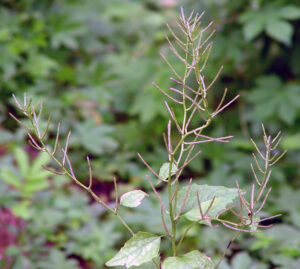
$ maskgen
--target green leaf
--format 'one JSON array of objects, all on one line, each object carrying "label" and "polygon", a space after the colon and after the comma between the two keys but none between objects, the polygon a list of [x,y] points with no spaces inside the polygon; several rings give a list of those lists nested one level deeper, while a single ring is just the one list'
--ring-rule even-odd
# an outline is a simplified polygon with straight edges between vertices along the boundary
[{"label": "green leaf", "polygon": [[248,22],[244,25],[243,32],[244,36],[247,41],[249,41],[253,39],[261,33],[264,29],[264,22],[261,20],[253,20]]},{"label": "green leaf", "polygon": [[252,91],[248,95],[247,99],[253,106],[253,112],[254,116],[258,119],[263,120],[267,119],[276,115],[286,123],[290,125],[294,123],[297,117],[297,113],[300,107],[300,85],[297,83],[289,83],[283,84],[279,77],[273,75],[261,77],[256,80],[257,87]]},{"label": "green leaf", "polygon": [[22,175],[23,176],[27,174],[29,167],[29,159],[27,154],[23,149],[19,148],[15,148],[14,153],[14,154],[18,167],[19,168]]},{"label": "green leaf", "polygon": [[295,133],[297,134],[289,135],[287,136],[282,138],[281,144],[282,148],[286,149],[287,150],[295,150],[300,149],[300,133]]},{"label": "green leaf", "polygon": [[144,263],[151,261],[154,257],[158,256],[158,253],[160,245],[160,237],[150,233],[144,232],[139,232],[126,242],[126,243],[114,257],[106,263],[106,266],[120,266],[124,265],[126,268],[130,268],[132,266],[138,266]]},{"label": "green leaf", "polygon": [[291,39],[293,32],[293,28],[291,24],[285,21],[281,20],[269,20],[267,23],[266,27],[266,31],[268,35],[276,40],[285,44],[288,45],[291,43]]},{"label": "green leaf", "polygon": [[252,262],[250,256],[245,252],[241,252],[234,256],[234,257],[232,261],[232,268],[235,269],[246,269],[250,268]]},{"label": "green leaf", "polygon": [[290,104],[292,103],[285,102],[284,98],[279,108],[278,109],[278,114],[281,119],[285,122],[290,125],[293,123],[296,118],[297,112],[297,108],[294,106]]},{"label": "green leaf", "polygon": [[42,77],[49,75],[49,74],[52,70],[56,69],[58,65],[56,61],[52,59],[45,55],[32,53],[29,57],[24,66],[25,70],[28,71],[31,76],[39,78]]},{"label": "green leaf", "polygon": [[289,19],[291,20],[300,18],[300,8],[295,6],[286,6],[278,10],[278,14],[281,18],[285,19]]},{"label": "green leaf", "polygon": [[[224,209],[233,203],[238,196],[238,190],[235,188],[228,188],[220,186],[199,185],[195,183],[191,185],[188,197],[185,204],[185,208],[183,212],[185,213],[185,217],[191,221],[196,221],[200,219],[200,213],[197,198],[197,192],[199,193],[199,197],[200,203],[203,213],[204,213],[211,203],[215,196],[215,200],[207,215],[212,218],[214,218],[220,214]],[[187,185],[178,192],[178,204],[177,202],[178,211],[181,206],[187,190]]]},{"label": "green leaf", "polygon": [[[160,178],[163,179],[163,180],[168,179],[169,175],[170,163],[168,162],[166,163],[164,163],[161,167],[159,173]],[[171,175],[175,175],[178,169],[176,165],[173,162],[171,170]]]},{"label": "green leaf", "polygon": [[134,191],[130,191],[122,195],[120,199],[120,204],[127,207],[138,207],[141,203],[141,202],[147,194],[144,192],[140,190],[132,190]]},{"label": "green leaf", "polygon": [[23,191],[24,191],[26,195],[33,195],[35,192],[43,190],[48,188],[49,184],[47,180],[43,179],[39,179],[41,180],[33,181],[26,181],[25,185],[23,187]]},{"label": "green leaf", "polygon": [[186,268],[193,269],[213,269],[215,268],[213,263],[210,258],[205,255],[197,250],[194,250],[182,256],[176,257],[170,257],[165,260],[162,265],[162,269],[188,269]]},{"label": "green leaf", "polygon": [[113,126],[103,124],[101,125],[95,125],[95,123],[91,121],[87,121],[77,126],[73,137],[71,137],[70,145],[74,143],[80,143],[89,151],[96,154],[110,153],[117,149],[118,143],[113,137],[115,129]]},{"label": "green leaf", "polygon": [[26,201],[21,202],[15,205],[14,205],[12,209],[14,214],[19,217],[24,219],[27,220],[31,217],[32,213],[30,209],[30,201],[26,200]]},{"label": "green leaf", "polygon": [[[44,171],[44,168],[43,170],[42,165],[45,165],[49,163],[50,159],[49,155],[47,153],[43,152],[41,152],[38,156],[33,162],[31,168],[31,172],[37,173],[41,171],[41,170]],[[49,174],[51,174],[50,171]]]},{"label": "green leaf", "polygon": [[22,182],[21,182],[19,177],[13,172],[10,169],[6,168],[2,170],[0,175],[1,175],[2,180],[14,187],[18,189],[21,189],[22,187]]}]

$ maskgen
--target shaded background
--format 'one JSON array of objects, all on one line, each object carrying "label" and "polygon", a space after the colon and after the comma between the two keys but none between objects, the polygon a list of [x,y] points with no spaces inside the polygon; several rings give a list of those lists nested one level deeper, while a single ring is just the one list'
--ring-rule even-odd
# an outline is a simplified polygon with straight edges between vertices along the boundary
[{"label": "shaded background", "polygon": [[[211,79],[220,65],[224,65],[224,70],[211,97],[212,104],[216,103],[225,87],[229,88],[229,98],[239,93],[242,97],[221,115],[209,129],[207,134],[213,136],[234,135],[235,139],[227,145],[209,144],[203,146],[203,154],[191,164],[185,173],[183,178],[193,177],[203,183],[233,187],[236,178],[245,189],[252,181],[249,166],[252,148],[247,138],[261,139],[261,121],[272,135],[281,130],[284,137],[280,147],[289,151],[273,171],[271,197],[265,208],[266,214],[283,214],[272,229],[253,237],[241,236],[232,246],[227,259],[220,268],[246,269],[251,268],[300,268],[300,185],[299,181],[300,137],[300,5],[298,0],[250,1],[203,0],[199,1],[157,0],[129,1],[105,0],[67,1],[29,0],[2,0],[0,6],[0,242],[0,268],[53,268],[57,269],[80,268],[105,268],[104,263],[113,256],[129,235],[117,221],[91,200],[89,196],[66,178],[50,175],[40,167],[50,162],[47,157],[40,155],[27,145],[25,133],[7,114],[16,110],[11,97],[12,93],[20,97],[26,92],[35,102],[44,101],[44,125],[49,114],[52,119],[49,140],[53,140],[57,122],[61,120],[63,136],[71,129],[70,155],[78,174],[84,181],[87,177],[86,154],[93,157],[94,191],[109,203],[114,197],[112,175],[118,175],[121,193],[136,188],[149,189],[144,176],[147,170],[135,156],[138,151],[157,169],[167,160],[161,133],[165,130],[168,117],[161,94],[150,85],[153,80],[163,88],[171,86],[169,70],[159,56],[159,51],[168,51],[164,36],[166,22],[173,24],[179,12],[179,4],[184,6],[186,11],[206,11],[203,22],[214,21],[216,30],[214,45],[206,76]],[[196,248],[215,258],[224,250],[232,235],[230,230],[199,227],[191,231],[183,248],[187,250]],[[136,210],[124,212],[125,217],[134,230],[145,230],[156,233],[162,232],[158,204],[150,197]],[[169,253],[169,244],[162,243],[162,252]]]}]

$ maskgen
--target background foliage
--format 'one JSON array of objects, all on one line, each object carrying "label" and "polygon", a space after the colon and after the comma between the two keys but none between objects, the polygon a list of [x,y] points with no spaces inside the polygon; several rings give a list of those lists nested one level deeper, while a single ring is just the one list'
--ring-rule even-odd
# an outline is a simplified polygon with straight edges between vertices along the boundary
[{"label": "background foliage", "polygon": [[[105,268],[103,263],[115,254],[117,249],[129,236],[120,225],[71,182],[60,176],[51,176],[41,168],[41,164],[47,164],[48,159],[27,146],[24,132],[7,114],[14,111],[11,93],[21,97],[25,91],[36,101],[43,100],[45,115],[50,114],[53,122],[62,121],[62,133],[72,130],[70,145],[72,160],[83,180],[87,177],[86,153],[93,157],[94,190],[109,202],[114,200],[112,176],[117,174],[122,192],[140,187],[149,190],[144,177],[146,169],[136,156],[139,151],[157,170],[166,159],[161,132],[165,130],[168,115],[164,107],[162,95],[150,85],[153,80],[162,87],[170,87],[169,71],[157,53],[168,49],[164,36],[166,22],[173,24],[181,4],[187,12],[193,9],[200,11],[205,10],[204,22],[214,21],[217,32],[214,38],[214,46],[206,77],[213,77],[221,64],[225,67],[217,86],[221,92],[215,91],[215,100],[219,99],[223,88],[228,87],[232,96],[238,93],[242,95],[238,102],[217,119],[209,129],[211,136],[234,135],[235,139],[227,145],[205,144],[199,158],[193,162],[184,176],[192,176],[202,182],[232,187],[236,178],[247,190],[250,177],[249,165],[252,148],[247,138],[261,135],[261,121],[272,134],[282,129],[284,137],[281,147],[290,151],[273,172],[271,200],[266,207],[269,214],[283,213],[275,227],[254,237],[241,237],[232,247],[227,260],[220,268],[300,268],[300,185],[299,181],[300,143],[300,6],[298,0],[256,0],[230,1],[220,0],[184,1],[168,0],[87,1],[71,0],[62,1],[2,0],[0,6],[0,111],[0,248],[0,268],[73,268]],[[188,244],[203,251],[210,256],[217,257],[229,242],[232,232],[221,229],[196,228],[189,233]],[[142,228],[154,233],[161,229],[159,207],[151,196],[144,200],[140,208],[124,212],[125,217],[135,230]],[[168,252],[167,246],[162,245],[163,251]],[[55,133],[55,125],[49,129]]]}]

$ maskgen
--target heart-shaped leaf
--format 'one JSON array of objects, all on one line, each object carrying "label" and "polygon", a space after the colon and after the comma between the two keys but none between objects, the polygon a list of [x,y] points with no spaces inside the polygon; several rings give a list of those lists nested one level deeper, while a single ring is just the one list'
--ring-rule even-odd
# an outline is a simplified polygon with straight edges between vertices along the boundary
[{"label": "heart-shaped leaf", "polygon": [[160,245],[160,237],[156,235],[150,233],[144,232],[139,232],[126,242],[126,243],[114,257],[106,263],[106,266],[124,266],[129,269],[132,266],[138,266],[142,264],[150,261],[154,258],[158,256],[158,253]]},{"label": "heart-shaped leaf", "polygon": [[[195,183],[191,185],[188,197],[186,201],[184,211],[183,209],[184,216],[188,219],[192,221],[196,221],[200,219],[200,212],[197,199],[197,193],[199,194],[199,198],[201,207],[203,215],[212,203],[212,205],[207,214],[208,217],[214,218],[235,201],[239,197],[237,188],[228,188],[220,186],[199,185]],[[181,189],[178,193],[178,201],[177,205],[179,210],[182,204],[188,187],[186,186]]]},{"label": "heart-shaped leaf", "polygon": [[134,191],[130,191],[122,195],[120,199],[120,204],[127,207],[138,207],[141,203],[141,202],[147,194],[144,192],[140,190],[132,190]]},{"label": "heart-shaped leaf", "polygon": [[[159,173],[160,178],[163,180],[168,179],[169,175],[170,163],[168,162],[166,163],[164,163],[161,167]],[[176,165],[173,162],[171,170],[171,175],[175,175],[178,169]]]}]

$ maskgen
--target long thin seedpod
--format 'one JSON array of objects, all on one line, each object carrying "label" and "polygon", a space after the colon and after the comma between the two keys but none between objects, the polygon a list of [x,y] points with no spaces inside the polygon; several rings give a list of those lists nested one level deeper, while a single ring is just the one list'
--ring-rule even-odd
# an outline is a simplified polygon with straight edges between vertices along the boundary
[{"label": "long thin seedpod", "polygon": [[260,206],[254,213],[254,215],[258,214],[261,210],[263,207],[268,197],[268,196],[272,189],[272,187],[270,187],[267,192]]},{"label": "long thin seedpod", "polygon": [[254,199],[255,185],[253,184],[252,183],[251,192],[250,207],[250,211],[252,216],[253,215],[254,203]]},{"label": "long thin seedpod", "polygon": [[183,102],[179,101],[171,96],[163,90],[157,85],[153,82],[152,81],[153,86],[154,86],[162,93],[170,99],[174,101],[174,102],[179,104],[183,104]]},{"label": "long thin seedpod", "polygon": [[60,122],[58,122],[57,130],[55,143],[53,153],[52,151],[53,156],[56,152],[59,140],[60,132]]},{"label": "long thin seedpod", "polygon": [[147,174],[146,177],[146,178],[152,188],[152,189],[160,203],[161,207],[163,208],[165,212],[168,212],[161,198],[156,189],[152,183],[151,180]]},{"label": "long thin seedpod", "polygon": [[270,162],[270,166],[272,166],[276,163],[285,155],[287,151],[285,149],[278,157],[278,158],[271,163]]},{"label": "long thin seedpod", "polygon": [[71,174],[74,179],[78,180],[76,176],[75,175],[72,165],[72,163],[71,163],[69,158],[67,154],[65,154],[65,150],[63,148],[62,150],[66,157],[65,157],[67,161],[68,166]]},{"label": "long thin seedpod", "polygon": [[253,158],[259,171],[263,174],[266,173],[262,170],[261,166],[260,166],[255,154],[253,152],[252,154]]},{"label": "long thin seedpod", "polygon": [[199,85],[197,92],[197,93],[194,99],[194,102],[190,103],[192,104],[185,110],[187,111],[191,110],[195,105],[194,105],[195,103],[200,106],[200,105],[203,101],[205,97],[206,96],[202,97],[201,97],[200,101],[198,101],[198,97],[202,96],[201,88]]},{"label": "long thin seedpod", "polygon": [[189,159],[189,155],[190,155],[189,153],[184,163],[178,170],[180,171],[184,169],[188,164],[198,156],[199,156],[199,154],[203,151],[201,150],[200,150],[197,152]]},{"label": "long thin seedpod", "polygon": [[118,190],[117,179],[115,175],[113,178],[113,179],[115,191],[115,212],[118,212],[119,201],[119,197]]},{"label": "long thin seedpod", "polygon": [[258,195],[256,199],[256,201],[259,201],[263,192],[264,192],[266,186],[270,178],[271,173],[272,171],[270,170],[264,182],[263,181],[263,186],[261,187]]},{"label": "long thin seedpod", "polygon": [[92,169],[90,160],[89,156],[85,157],[87,158],[89,173],[89,182],[88,189],[91,189],[92,185],[93,177],[92,173]]},{"label": "long thin seedpod", "polygon": [[256,150],[259,154],[264,161],[265,159],[265,157],[261,152],[256,144],[252,138],[250,138],[251,143],[252,143]]},{"label": "long thin seedpod", "polygon": [[47,122],[43,135],[41,136],[41,140],[43,140],[48,132],[49,126],[50,126],[51,118],[49,115]]},{"label": "long thin seedpod", "polygon": [[[226,136],[228,137],[213,138],[211,137],[210,139],[198,141],[184,142],[184,144],[192,145],[195,144],[199,144],[208,142],[217,141],[215,142],[227,143],[231,141],[229,141],[224,139],[229,139],[233,137],[231,136]],[[199,136],[201,136],[200,134]]]},{"label": "long thin seedpod", "polygon": [[165,146],[168,152],[168,158],[170,162],[171,157],[171,153],[172,153],[169,148],[168,141],[168,140],[165,133],[163,133],[163,138]]},{"label": "long thin seedpod", "polygon": [[[175,38],[175,41],[179,48],[184,52],[190,55],[191,55],[189,51],[187,51],[185,47],[177,40]],[[172,44],[173,48],[174,46],[170,40],[166,33],[164,35],[169,44]]]},{"label": "long thin seedpod", "polygon": [[179,53],[174,46],[167,36],[166,35],[167,42],[168,40],[170,50],[173,52],[176,57],[180,60],[187,66],[189,66],[189,65],[186,61]]},{"label": "long thin seedpod", "polygon": [[172,91],[177,93],[183,96],[187,99],[192,102],[193,106],[194,105],[200,110],[204,111],[205,109],[200,106],[195,100],[184,93],[180,91],[177,89],[170,87],[169,89]]},{"label": "long thin seedpod", "polygon": [[35,149],[39,151],[43,151],[43,149],[39,147],[37,147],[32,143],[30,139],[29,138],[28,142],[30,145],[31,146]]},{"label": "long thin seedpod", "polygon": [[238,191],[238,193],[240,200],[241,207],[243,204],[246,208],[249,213],[250,211],[250,210],[248,206],[248,204],[244,197],[243,198],[242,193],[237,180],[236,179],[236,184]]},{"label": "long thin seedpod", "polygon": [[170,153],[171,153],[173,152],[171,140],[171,122],[169,119],[167,130],[168,128],[168,137],[167,135],[168,141],[167,141],[168,143],[168,148]]},{"label": "long thin seedpod", "polygon": [[43,150],[38,144],[29,132],[27,132],[28,137],[29,135],[30,140],[32,143],[39,151],[43,151]]},{"label": "long thin seedpod", "polygon": [[64,175],[66,173],[63,171],[61,172],[50,168],[45,165],[42,165],[42,168],[54,174],[60,175]]},{"label": "long thin seedpod", "polygon": [[278,215],[275,215],[261,219],[253,221],[253,223],[257,223],[268,220],[276,218],[281,216],[281,214],[276,214]]},{"label": "long thin seedpod", "polygon": [[205,218],[209,212],[209,211],[213,205],[215,201],[216,197],[217,196],[214,196],[209,205],[209,206],[204,214]]},{"label": "long thin seedpod", "polygon": [[69,131],[68,134],[64,150],[63,160],[62,161],[62,165],[66,164],[65,163],[66,158],[67,154],[69,141],[71,133],[71,131]]},{"label": "long thin seedpod", "polygon": [[179,218],[184,208],[188,197],[192,182],[192,177],[189,181],[188,187],[186,192],[181,206],[180,209],[175,218],[175,220]]},{"label": "long thin seedpod", "polygon": [[182,80],[181,76],[180,76],[170,63],[164,55],[163,53],[160,53],[160,55],[164,61],[165,61],[168,66],[172,71],[176,77],[180,80]]},{"label": "long thin seedpod", "polygon": [[248,230],[240,228],[234,227],[222,222],[223,225],[228,228],[234,230],[242,232],[251,233],[257,233],[262,231],[256,230]]},{"label": "long thin seedpod", "polygon": [[215,76],[211,82],[207,87],[207,91],[214,85],[216,81],[219,77],[224,67],[222,66],[224,65],[220,66],[219,70],[218,71]]},{"label": "long thin seedpod", "polygon": [[28,130],[29,129],[23,122],[16,118],[16,116],[15,116],[11,113],[8,114],[21,126],[25,128],[25,130]]},{"label": "long thin seedpod", "polygon": [[141,155],[140,153],[137,153],[138,156],[149,170],[159,179],[163,181],[166,181],[160,177],[153,169],[144,159]]},{"label": "long thin seedpod", "polygon": [[167,102],[167,101],[164,100],[164,103],[167,108],[168,111],[176,126],[179,132],[182,133],[181,127],[180,126],[176,118],[174,113],[169,106]]},{"label": "long thin seedpod", "polygon": [[197,190],[197,201],[200,214],[202,220],[203,218],[204,220],[204,216],[201,204],[199,196],[199,192]]},{"label": "long thin seedpod", "polygon": [[[205,40],[201,43],[200,42],[198,43],[196,48],[197,50],[201,50],[206,43],[210,40],[215,33],[217,31],[213,30]],[[205,28],[207,29],[214,23],[212,22]],[[206,30],[201,31],[204,33]]]},{"label": "long thin seedpod", "polygon": [[258,185],[261,186],[261,183],[260,183],[256,174],[252,163],[250,163],[250,166],[254,177]]},{"label": "long thin seedpod", "polygon": [[161,216],[163,227],[166,233],[169,237],[171,237],[170,233],[167,227],[164,217],[164,210],[162,206],[161,207]]},{"label": "long thin seedpod", "polygon": [[38,123],[41,117],[43,109],[43,102],[40,102],[40,107],[38,115],[36,118],[36,122]]},{"label": "long thin seedpod", "polygon": [[227,94],[227,88],[225,88],[221,99],[216,109],[217,112],[220,108],[222,106]]},{"label": "long thin seedpod", "polygon": [[172,35],[176,41],[184,47],[185,45],[186,44],[182,41],[180,39],[174,32],[168,23],[166,25],[169,31]]},{"label": "long thin seedpod", "polygon": [[38,138],[41,138],[41,133],[39,128],[39,124],[37,123],[39,123],[35,112],[33,109],[33,121],[35,126],[35,130],[36,130]]},{"label": "long thin seedpod", "polygon": [[200,91],[196,91],[192,88],[182,82],[177,80],[173,78],[170,78],[171,81],[173,81],[178,84],[185,87],[185,88],[189,90],[193,93],[197,95],[201,95],[202,94],[198,92]]},{"label": "long thin seedpod", "polygon": [[23,108],[14,94],[12,94],[13,98],[15,102],[15,103],[20,110],[24,112],[25,109]]},{"label": "long thin seedpod", "polygon": [[204,62],[202,66],[199,71],[202,72],[205,68],[207,63],[212,49],[213,44],[211,41],[211,44],[210,42],[204,50],[202,54],[202,56],[207,52],[206,56],[204,60]]},{"label": "long thin seedpod", "polygon": [[237,99],[241,96],[239,95],[236,96],[230,101],[225,105],[218,110],[213,113],[212,112],[212,117],[215,117],[217,115],[230,105]]}]

